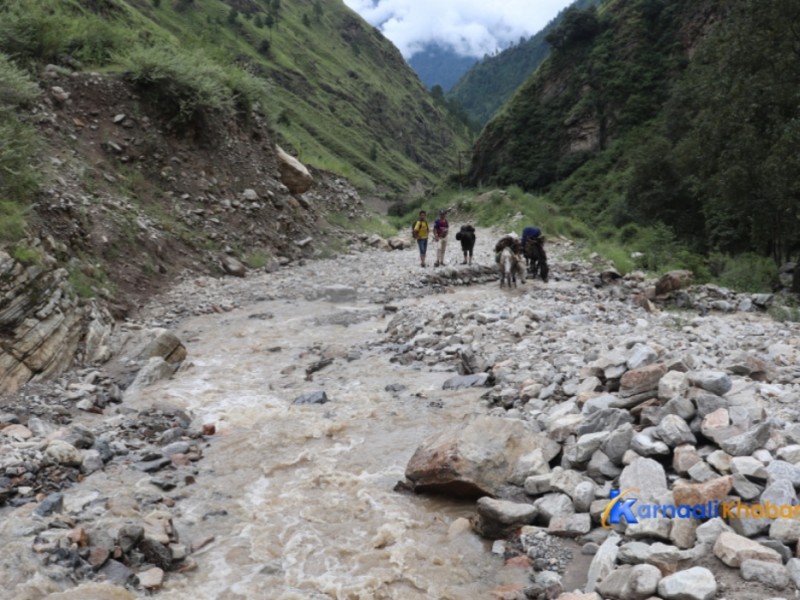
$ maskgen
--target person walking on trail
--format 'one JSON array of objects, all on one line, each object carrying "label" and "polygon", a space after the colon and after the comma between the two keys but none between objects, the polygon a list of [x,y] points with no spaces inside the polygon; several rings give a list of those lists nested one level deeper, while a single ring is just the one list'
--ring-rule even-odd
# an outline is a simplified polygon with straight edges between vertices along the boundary
[{"label": "person walking on trail", "polygon": [[429,228],[425,210],[419,212],[418,220],[414,224],[412,230],[413,236],[417,243],[420,255],[420,267],[426,267],[426,255],[429,232]]},{"label": "person walking on trail", "polygon": [[463,255],[463,260],[462,264],[472,264],[473,251],[476,239],[475,230],[471,224],[461,225],[460,231],[456,235],[456,240],[460,242]]},{"label": "person walking on trail", "polygon": [[437,259],[434,266],[436,267],[445,265],[444,261],[447,243],[447,237],[449,229],[449,224],[446,218],[446,211],[442,208],[439,212],[439,217],[434,224],[434,238],[437,245]]}]

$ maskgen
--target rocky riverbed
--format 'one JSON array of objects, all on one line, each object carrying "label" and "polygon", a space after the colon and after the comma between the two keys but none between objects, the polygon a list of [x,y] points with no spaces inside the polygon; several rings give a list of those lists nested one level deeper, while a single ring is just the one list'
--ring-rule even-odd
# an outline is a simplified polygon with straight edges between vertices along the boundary
[{"label": "rocky riverbed", "polygon": [[187,277],[114,331],[112,360],[4,398],[0,407],[0,498],[5,504],[0,532],[6,551],[0,569],[10,598],[128,598],[156,591],[173,598],[580,598],[793,598],[799,577],[797,518],[663,518],[600,524],[614,490],[637,489],[637,503],[692,504],[715,500],[794,505],[800,480],[798,325],[774,322],[763,311],[772,298],[737,294],[713,286],[687,287],[679,279],[654,293],[655,282],[635,273],[622,279],[603,265],[581,261],[569,240],[552,240],[550,282],[529,281],[512,290],[500,289],[490,249],[500,233],[481,230],[474,266],[462,266],[457,248],[449,249],[449,267],[421,269],[413,249],[388,251],[366,236],[358,250],[332,260],[293,262],[273,273],[250,273],[244,278]]}]

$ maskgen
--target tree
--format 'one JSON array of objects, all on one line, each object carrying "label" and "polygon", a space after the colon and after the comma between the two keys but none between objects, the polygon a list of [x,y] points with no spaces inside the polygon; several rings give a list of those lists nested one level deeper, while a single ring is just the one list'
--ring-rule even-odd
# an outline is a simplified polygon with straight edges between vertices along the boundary
[{"label": "tree", "polygon": [[771,257],[779,264],[800,252],[800,182],[797,177],[800,167],[797,149],[800,144],[800,74],[796,67],[800,59],[800,37],[795,29],[800,21],[800,6],[793,0],[741,0],[730,5],[714,37],[705,45],[678,94],[685,94],[692,129],[681,144],[700,159],[688,160],[685,175],[695,181],[695,194],[703,206],[707,234],[712,245],[729,252],[756,250]]},{"label": "tree", "polygon": [[260,14],[256,14],[254,21],[254,25],[258,28],[260,29],[264,27],[264,23],[262,18]]},{"label": "tree", "polygon": [[237,9],[233,7],[231,7],[228,13],[227,18],[227,23],[231,25],[235,24],[237,21],[239,14]]},{"label": "tree", "polygon": [[309,28],[311,27],[311,23],[310,19],[308,15],[304,13],[302,17],[302,23],[305,27]]},{"label": "tree", "polygon": [[597,15],[596,7],[593,6],[586,10],[581,10],[574,8],[569,8],[566,12],[559,26],[549,33],[545,39],[552,47],[559,49],[566,48],[567,46],[593,39],[600,30],[600,26]]}]

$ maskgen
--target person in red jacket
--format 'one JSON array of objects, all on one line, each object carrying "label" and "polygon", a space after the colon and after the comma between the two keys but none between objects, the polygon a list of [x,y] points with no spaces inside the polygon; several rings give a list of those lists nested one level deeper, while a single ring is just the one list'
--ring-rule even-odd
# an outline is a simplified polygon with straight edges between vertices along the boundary
[{"label": "person in red jacket", "polygon": [[437,257],[435,267],[446,265],[444,261],[447,242],[447,237],[449,229],[449,224],[446,218],[446,211],[442,208],[439,212],[439,218],[436,219],[434,223],[434,240],[437,244]]}]

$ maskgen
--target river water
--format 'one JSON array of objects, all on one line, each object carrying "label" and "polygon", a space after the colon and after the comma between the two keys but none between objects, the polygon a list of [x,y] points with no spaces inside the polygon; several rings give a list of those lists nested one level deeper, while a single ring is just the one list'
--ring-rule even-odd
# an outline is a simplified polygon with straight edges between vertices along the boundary
[{"label": "river water", "polygon": [[[442,383],[455,373],[392,364],[389,353],[374,347],[389,318],[375,305],[344,306],[321,302],[286,300],[263,302],[225,314],[190,318],[177,331],[189,349],[187,363],[173,379],[146,389],[139,397],[125,400],[136,408],[165,402],[186,407],[203,423],[215,423],[218,434],[205,450],[196,483],[186,489],[176,524],[184,538],[195,541],[211,535],[216,539],[192,556],[200,566],[194,573],[167,579],[161,598],[374,599],[451,599],[490,598],[489,591],[505,584],[525,583],[526,570],[503,566],[501,558],[490,553],[490,544],[467,529],[463,518],[473,515],[475,504],[393,491],[417,445],[429,434],[458,424],[465,416],[481,410],[478,398],[482,390],[442,391]],[[291,405],[298,395],[323,389],[331,401],[323,405]],[[333,363],[307,378],[305,368],[322,358],[334,358]],[[385,391],[390,383],[406,387],[400,392]],[[481,286],[455,294],[480,294]],[[441,296],[412,302],[441,302]],[[353,324],[324,324],[343,319]]]}]

